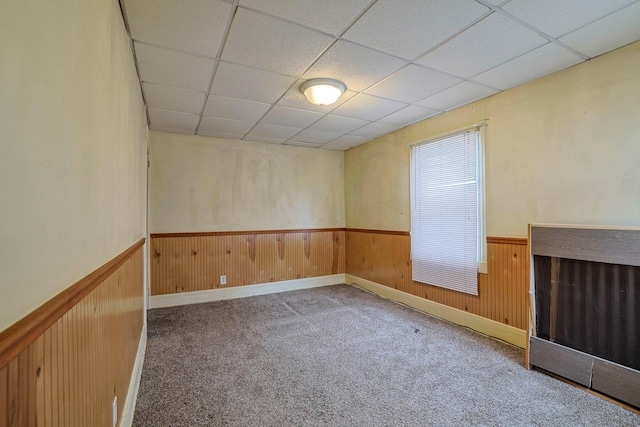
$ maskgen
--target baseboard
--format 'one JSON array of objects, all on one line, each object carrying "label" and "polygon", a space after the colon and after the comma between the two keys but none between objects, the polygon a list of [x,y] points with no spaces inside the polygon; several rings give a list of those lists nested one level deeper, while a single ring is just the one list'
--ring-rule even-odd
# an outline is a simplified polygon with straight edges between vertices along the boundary
[{"label": "baseboard", "polygon": [[145,323],[142,331],[135,362],[130,381],[129,388],[123,409],[122,416],[119,425],[121,427],[131,427],[133,423],[135,409],[139,388],[146,349],[147,337],[147,328]]},{"label": "baseboard", "polygon": [[345,279],[346,283],[351,284],[355,284],[380,296],[391,300],[399,302],[421,311],[451,322],[466,327],[507,342],[519,347],[525,348],[527,339],[526,331],[489,319],[416,296],[364,279],[354,276],[346,274]]},{"label": "baseboard", "polygon": [[208,302],[220,300],[232,299],[274,293],[332,285],[341,284],[345,283],[345,274],[335,274],[331,275],[259,284],[190,292],[152,296],[150,298],[149,305],[149,309]]}]

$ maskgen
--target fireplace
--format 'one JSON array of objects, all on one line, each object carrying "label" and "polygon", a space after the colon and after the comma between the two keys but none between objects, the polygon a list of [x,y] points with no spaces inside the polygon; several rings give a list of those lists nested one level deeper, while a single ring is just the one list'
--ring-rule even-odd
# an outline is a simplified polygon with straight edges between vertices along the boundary
[{"label": "fireplace", "polygon": [[531,289],[533,297],[531,335],[529,343],[529,364],[546,370],[640,408],[640,228],[615,228],[549,225],[531,225],[530,230],[530,245],[532,260],[532,280]]}]

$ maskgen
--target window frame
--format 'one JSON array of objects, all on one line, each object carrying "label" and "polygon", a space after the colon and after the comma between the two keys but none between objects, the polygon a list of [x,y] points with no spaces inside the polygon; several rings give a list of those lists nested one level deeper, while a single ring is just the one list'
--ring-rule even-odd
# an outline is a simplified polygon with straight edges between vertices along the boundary
[{"label": "window frame", "polygon": [[[431,137],[408,145],[412,151],[410,154],[410,192],[414,191],[415,186],[413,166],[414,147],[439,141],[471,131],[475,131],[476,139],[476,197],[477,201],[476,212],[477,229],[476,236],[477,241],[476,254],[477,273],[482,274],[488,274],[486,227],[486,159],[485,155],[486,139],[486,121]],[[411,229],[413,234],[414,194],[410,194]],[[447,287],[434,285],[446,289],[450,289]],[[413,263],[413,253],[411,259]]]}]

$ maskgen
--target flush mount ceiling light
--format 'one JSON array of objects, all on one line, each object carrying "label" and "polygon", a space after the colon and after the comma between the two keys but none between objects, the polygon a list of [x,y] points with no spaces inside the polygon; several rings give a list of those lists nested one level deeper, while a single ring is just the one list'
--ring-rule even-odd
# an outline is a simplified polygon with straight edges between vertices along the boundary
[{"label": "flush mount ceiling light", "polygon": [[312,79],[307,81],[302,84],[300,90],[311,103],[318,105],[330,105],[336,102],[339,97],[343,94],[346,89],[345,84],[337,80],[325,78],[320,78],[318,79]]}]

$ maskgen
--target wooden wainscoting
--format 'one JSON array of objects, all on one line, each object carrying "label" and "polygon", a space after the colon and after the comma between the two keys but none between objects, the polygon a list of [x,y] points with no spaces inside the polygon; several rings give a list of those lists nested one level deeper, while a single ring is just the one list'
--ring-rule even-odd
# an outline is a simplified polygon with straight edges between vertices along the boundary
[{"label": "wooden wainscoting", "polygon": [[[230,232],[151,234],[151,295],[157,295],[224,288],[345,273],[345,229],[315,229],[313,230],[287,230]],[[226,275],[227,285],[220,285],[221,275]]]},{"label": "wooden wainscoting", "polygon": [[346,229],[346,273],[442,304],[468,312],[524,330],[528,328],[528,322],[529,261],[527,253],[527,239],[502,238],[488,237],[488,274],[478,274],[479,295],[475,296],[417,282],[411,280],[410,237],[408,232],[394,232],[374,230]]},{"label": "wooden wainscoting", "polygon": [[0,427],[17,426],[112,426],[112,404],[116,395],[118,400],[118,421],[122,417],[143,327],[144,306],[143,301],[143,239],[118,257],[74,285],[7,330],[0,334],[0,355],[2,359],[0,366]]}]

